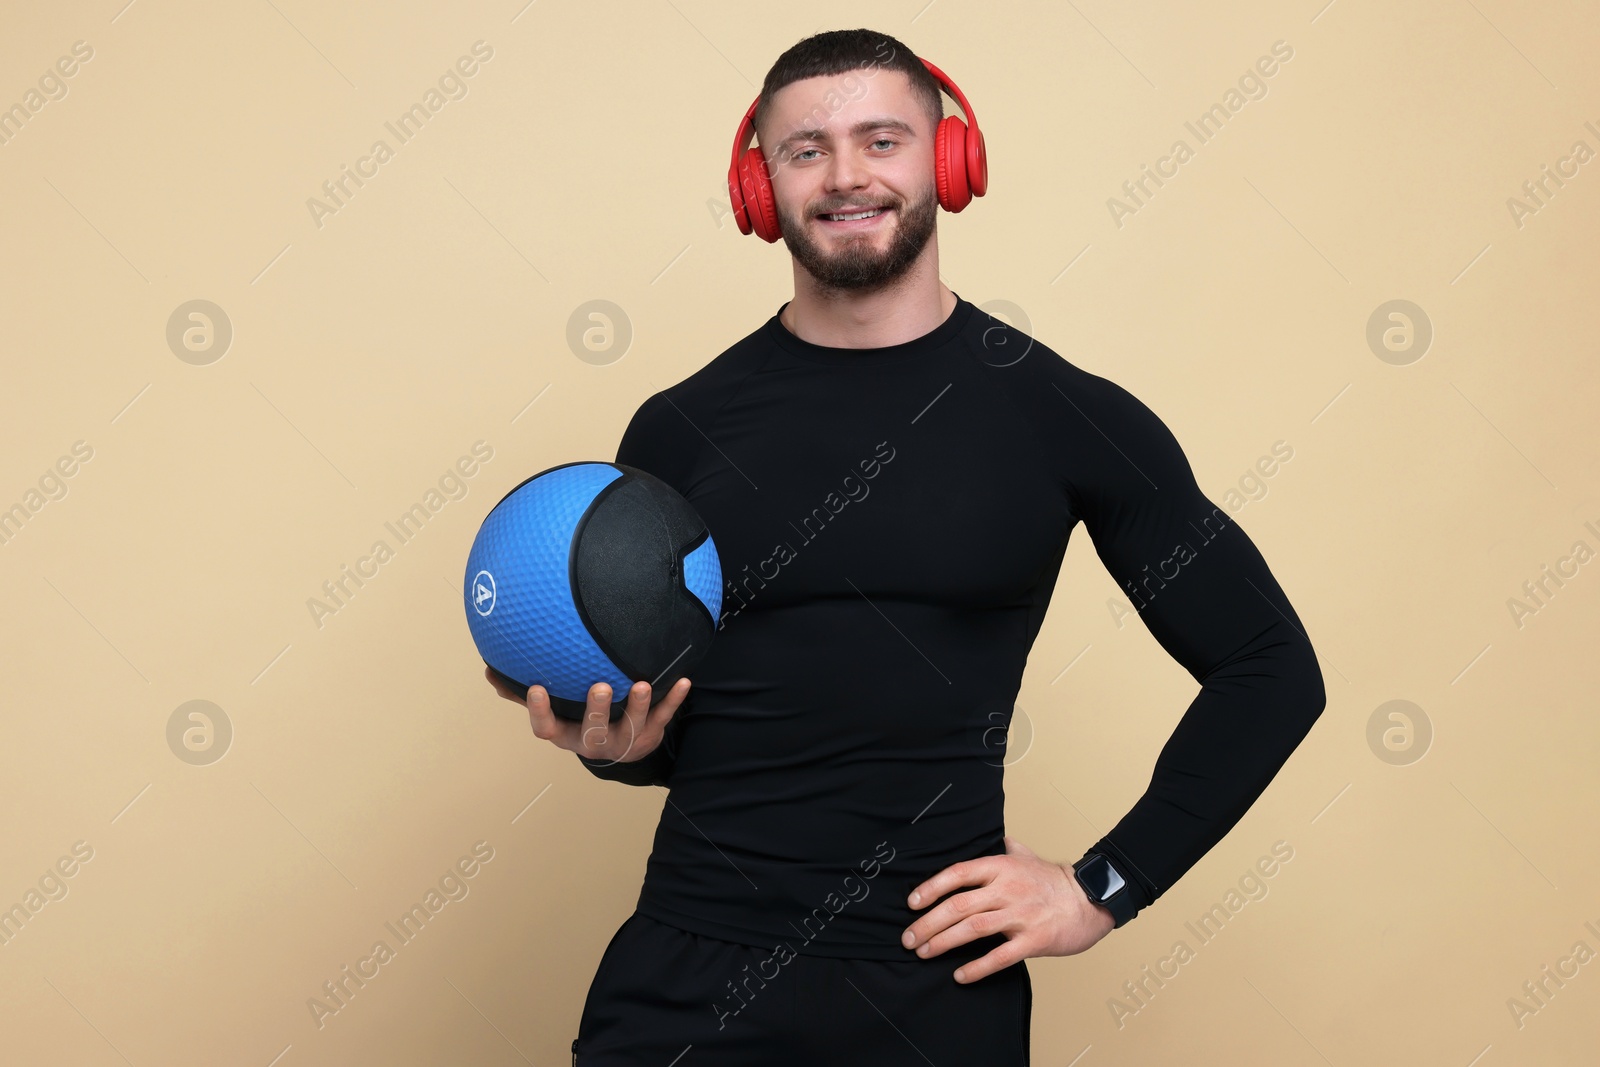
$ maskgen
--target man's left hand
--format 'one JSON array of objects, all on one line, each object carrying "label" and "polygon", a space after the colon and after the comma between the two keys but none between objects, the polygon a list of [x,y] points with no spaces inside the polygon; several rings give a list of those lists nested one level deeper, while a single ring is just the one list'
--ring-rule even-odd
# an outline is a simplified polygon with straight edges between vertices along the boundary
[{"label": "man's left hand", "polygon": [[960,886],[977,887],[951,896],[910,925],[901,944],[928,959],[959,945],[994,933],[1003,933],[1008,941],[953,972],[956,981],[967,985],[1028,957],[1072,955],[1091,947],[1114,928],[1115,919],[1108,910],[1089,901],[1069,865],[1044,860],[1012,836],[1004,836],[1006,854],[985,856],[950,865],[915,888],[907,901],[912,909],[923,907]]}]

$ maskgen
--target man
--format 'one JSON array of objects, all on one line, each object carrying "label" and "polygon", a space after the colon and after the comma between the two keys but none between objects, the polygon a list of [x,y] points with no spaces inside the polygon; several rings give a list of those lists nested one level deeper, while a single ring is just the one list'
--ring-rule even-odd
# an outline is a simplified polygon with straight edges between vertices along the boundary
[{"label": "man", "polygon": [[[726,584],[719,633],[698,671],[654,704],[647,682],[631,687],[626,718],[608,725],[609,687],[592,688],[583,724],[555,718],[539,685],[526,698],[534,734],[574,752],[598,778],[670,786],[637,908],[612,938],[595,973],[572,1052],[582,1067],[619,1064],[1027,1064],[1031,988],[1024,958],[1082,952],[1159,897],[1239,820],[1308,731],[1326,702],[1320,669],[1297,616],[1246,533],[1199,491],[1181,447],[1159,417],[1129,393],[975,308],[939,281],[935,139],[943,102],[931,71],[893,37],[857,29],[817,34],[787,50],[767,75],[754,117],[783,239],[793,257],[794,295],[769,321],[684,380],[646,399],[625,431],[616,460],[657,474],[695,504],[717,542]],[[1047,860],[1003,832],[1003,733],[1074,525],[1080,523],[1150,633],[1202,686],[1161,753],[1146,794],[1077,864]]]}]

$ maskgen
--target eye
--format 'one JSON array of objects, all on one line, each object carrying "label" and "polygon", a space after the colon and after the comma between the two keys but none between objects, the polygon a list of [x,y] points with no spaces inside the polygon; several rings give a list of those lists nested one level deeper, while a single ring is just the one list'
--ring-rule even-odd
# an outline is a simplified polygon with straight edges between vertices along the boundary
[{"label": "eye", "polygon": [[806,149],[798,152],[794,153],[792,158],[799,161],[807,153],[817,151],[816,149]]},{"label": "eye", "polygon": [[881,144],[886,144],[892,146],[899,143],[890,138],[881,138],[873,142],[874,145]]}]

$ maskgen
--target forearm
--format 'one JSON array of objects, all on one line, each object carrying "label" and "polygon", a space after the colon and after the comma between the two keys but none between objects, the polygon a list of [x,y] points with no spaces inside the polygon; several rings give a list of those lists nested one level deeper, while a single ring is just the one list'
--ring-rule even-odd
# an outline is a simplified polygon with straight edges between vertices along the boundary
[{"label": "forearm", "polygon": [[1310,643],[1285,620],[1280,620],[1210,673],[1161,752],[1146,791],[1121,820],[1090,849],[1106,851],[1128,875],[1141,908],[1155,901],[1229,832],[1268,785],[1320,715],[1326,700],[1322,676]]}]

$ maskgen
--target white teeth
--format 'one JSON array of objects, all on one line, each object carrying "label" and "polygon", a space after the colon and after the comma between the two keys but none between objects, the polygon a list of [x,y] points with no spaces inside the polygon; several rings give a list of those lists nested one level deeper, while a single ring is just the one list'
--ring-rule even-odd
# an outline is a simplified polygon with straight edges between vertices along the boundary
[{"label": "white teeth", "polygon": [[884,209],[872,209],[872,210],[846,215],[840,214],[826,215],[824,217],[834,221],[850,221],[872,217],[880,213]]}]

